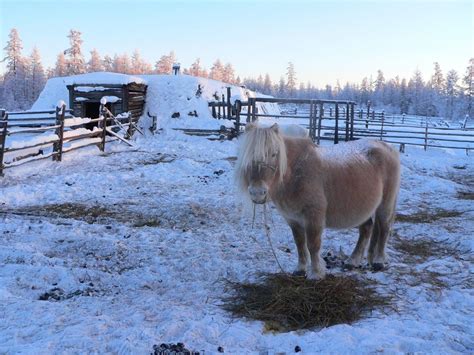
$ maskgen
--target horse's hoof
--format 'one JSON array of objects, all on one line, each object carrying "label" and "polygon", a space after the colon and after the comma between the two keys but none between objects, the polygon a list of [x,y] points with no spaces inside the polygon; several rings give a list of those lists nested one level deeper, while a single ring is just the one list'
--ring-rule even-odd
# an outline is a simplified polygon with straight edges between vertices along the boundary
[{"label": "horse's hoof", "polygon": [[318,273],[314,272],[308,272],[307,277],[307,279],[317,281],[323,280],[325,277],[325,273],[323,272]]},{"label": "horse's hoof", "polygon": [[293,272],[292,275],[296,277],[306,277],[307,275],[305,270],[297,270]]},{"label": "horse's hoof", "polygon": [[375,272],[382,271],[384,268],[384,264],[382,263],[373,263],[372,266],[372,270]]}]

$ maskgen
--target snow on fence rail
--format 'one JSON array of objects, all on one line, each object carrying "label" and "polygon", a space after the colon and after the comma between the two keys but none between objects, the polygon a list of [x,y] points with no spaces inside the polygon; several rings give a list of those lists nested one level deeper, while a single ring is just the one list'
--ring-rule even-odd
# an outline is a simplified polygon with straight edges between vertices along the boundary
[{"label": "snow on fence rail", "polygon": [[[130,120],[126,123],[121,122],[105,107],[105,103],[101,105],[100,117],[96,119],[74,117],[69,115],[72,111],[66,109],[66,105],[61,101],[54,111],[45,111],[6,112],[5,110],[0,110],[0,176],[3,176],[4,169],[47,158],[60,162],[64,153],[94,145],[98,146],[101,151],[105,151],[105,144],[112,141],[119,140],[131,145],[127,140],[132,135],[134,130],[139,130],[131,115],[126,115],[120,118]],[[118,135],[113,129],[126,129],[125,138]],[[84,125],[92,125],[86,129]]]}]

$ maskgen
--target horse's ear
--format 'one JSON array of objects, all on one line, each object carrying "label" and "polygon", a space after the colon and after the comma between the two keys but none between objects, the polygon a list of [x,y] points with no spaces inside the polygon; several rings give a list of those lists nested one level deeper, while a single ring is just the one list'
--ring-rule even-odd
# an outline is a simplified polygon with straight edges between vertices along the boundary
[{"label": "horse's ear", "polygon": [[270,127],[272,131],[273,131],[278,134],[279,132],[279,127],[277,123],[274,124]]},{"label": "horse's ear", "polygon": [[249,132],[254,129],[256,128],[256,124],[252,122],[248,123],[245,127],[245,132]]}]

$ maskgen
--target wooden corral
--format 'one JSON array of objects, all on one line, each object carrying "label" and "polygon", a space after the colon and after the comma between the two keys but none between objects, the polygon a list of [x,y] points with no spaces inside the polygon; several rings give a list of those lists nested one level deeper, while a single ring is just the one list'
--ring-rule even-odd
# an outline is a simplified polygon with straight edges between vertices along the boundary
[{"label": "wooden corral", "polygon": [[69,95],[69,105],[74,116],[79,117],[99,118],[100,102],[102,97],[107,97],[107,107],[113,115],[117,116],[123,113],[129,112],[135,122],[142,114],[144,109],[147,87],[145,84],[133,83],[122,85],[102,83],[102,84],[95,83],[93,84],[78,84],[68,85]]}]

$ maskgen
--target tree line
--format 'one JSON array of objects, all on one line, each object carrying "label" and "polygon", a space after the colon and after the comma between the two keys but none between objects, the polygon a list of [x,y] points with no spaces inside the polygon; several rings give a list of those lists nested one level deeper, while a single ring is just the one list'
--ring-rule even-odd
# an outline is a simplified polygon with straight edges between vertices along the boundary
[{"label": "tree line", "polygon": [[[474,72],[474,58],[470,59],[465,73],[461,76],[454,70],[450,70],[444,75],[440,65],[435,62],[432,76],[425,81],[420,71],[416,70],[411,78],[407,79],[398,77],[386,79],[382,71],[378,69],[376,78],[366,77],[359,83],[346,83],[342,86],[339,82],[334,86],[326,85],[321,89],[308,82],[298,81],[293,63],[288,63],[285,75],[281,76],[278,82],[273,82],[269,74],[260,75],[256,78],[241,78],[237,75],[231,63],[224,63],[218,58],[209,70],[202,65],[198,57],[188,68],[182,68],[183,74],[209,78],[236,85],[244,85],[248,88],[266,94],[286,98],[339,99],[354,101],[364,108],[369,104],[379,109],[384,109],[388,112],[435,116],[443,116],[449,118],[462,118],[466,114],[473,118]],[[45,69],[42,64],[39,50],[35,47],[29,57],[22,54],[22,43],[17,29],[11,29],[5,51],[6,55],[3,60],[6,64],[6,70],[0,77],[0,106],[9,110],[27,110],[37,98],[46,83],[47,78],[103,71],[138,75],[143,74],[171,74],[173,65],[178,60],[174,52],[161,56],[153,65],[143,59],[139,51],[135,50],[131,56],[127,53],[101,56],[97,49],[91,50],[88,62],[83,54],[81,32],[72,29],[67,36],[71,47],[58,54],[54,67]]]}]

